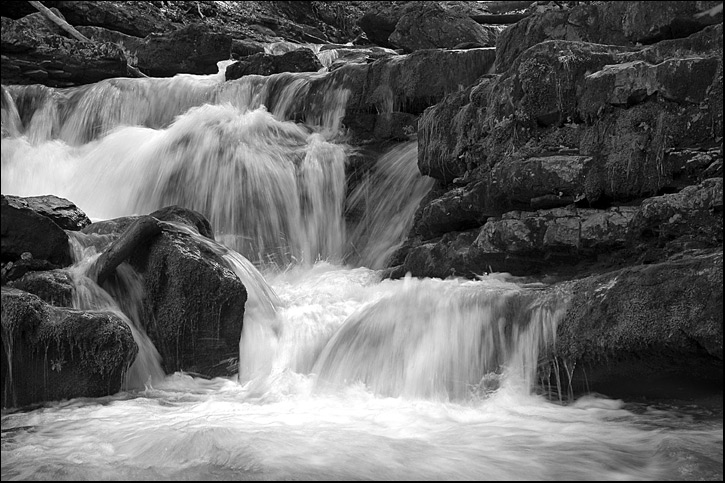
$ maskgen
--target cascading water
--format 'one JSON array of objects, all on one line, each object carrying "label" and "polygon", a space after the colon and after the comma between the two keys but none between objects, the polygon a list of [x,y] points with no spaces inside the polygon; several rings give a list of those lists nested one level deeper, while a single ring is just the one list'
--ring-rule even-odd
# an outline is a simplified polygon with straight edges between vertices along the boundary
[{"label": "cascading water", "polygon": [[[552,344],[567,301],[535,285],[518,284],[497,273],[474,280],[381,280],[380,270],[408,232],[414,210],[433,182],[417,173],[415,142],[390,148],[346,198],[345,166],[350,152],[340,126],[349,93],[343,88],[320,91],[326,73],[251,76],[225,83],[222,76],[179,76],[169,79],[112,79],[81,88],[55,90],[36,86],[11,86],[2,91],[2,193],[26,196],[51,193],[71,199],[95,220],[148,212],[177,203],[207,215],[222,244],[205,239],[183,225],[164,223],[164,230],[182,230],[222,258],[247,287],[248,295],[241,339],[238,376],[205,380],[181,373],[161,376],[158,358],[138,323],[139,279],[127,264],[118,266],[119,283],[105,292],[84,275],[101,245],[109,242],[94,235],[73,237],[78,259],[73,269],[79,308],[117,311],[132,328],[141,352],[129,374],[127,390],[113,396],[50,403],[36,410],[4,410],[2,418],[2,479],[691,479],[722,479],[722,419],[700,411],[633,405],[593,395],[563,406],[537,394],[537,368]],[[345,211],[360,215],[346,223]]]}]

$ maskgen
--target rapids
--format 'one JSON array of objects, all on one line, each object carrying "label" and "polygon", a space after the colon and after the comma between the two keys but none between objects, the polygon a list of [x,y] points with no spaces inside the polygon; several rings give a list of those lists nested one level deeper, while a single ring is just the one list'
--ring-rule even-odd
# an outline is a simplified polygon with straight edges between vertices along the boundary
[{"label": "rapids", "polygon": [[[94,220],[147,213],[170,204],[182,205],[207,215],[217,235],[217,243],[189,232],[224,259],[249,290],[240,345],[238,375],[208,380],[183,373],[162,374],[158,353],[139,323],[140,277],[125,263],[118,268],[122,283],[109,294],[86,276],[103,240],[78,234],[72,236],[77,309],[115,311],[130,325],[140,351],[120,394],[51,402],[24,408],[2,409],[2,480],[206,479],[212,480],[361,479],[722,480],[722,413],[695,406],[632,403],[593,394],[569,401],[565,389],[541,379],[546,352],[556,341],[556,329],[568,301],[538,283],[522,283],[504,274],[487,274],[476,280],[383,279],[382,268],[409,231],[416,207],[433,183],[418,173],[415,141],[390,147],[356,186],[347,186],[345,170],[354,148],[348,145],[342,120],[349,92],[342,85],[317,93],[325,72],[252,76],[225,83],[221,74],[210,76],[179,75],[169,79],[112,79],[79,88],[53,89],[37,86],[4,86],[2,93],[2,193],[24,196],[54,194],[72,200]],[[165,224],[165,230],[189,230],[181,225]]]}]

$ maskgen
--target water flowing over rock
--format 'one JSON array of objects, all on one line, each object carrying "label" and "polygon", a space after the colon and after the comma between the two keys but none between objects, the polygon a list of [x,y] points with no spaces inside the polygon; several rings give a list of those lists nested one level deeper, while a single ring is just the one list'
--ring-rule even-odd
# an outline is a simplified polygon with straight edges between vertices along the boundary
[{"label": "water flowing over rock", "polygon": [[[143,287],[141,323],[161,355],[163,366],[168,373],[180,370],[211,376],[235,373],[238,356],[238,343],[242,328],[247,292],[242,282],[215,250],[212,239],[193,234],[199,232],[193,221],[208,227],[208,222],[198,213],[191,211],[186,214],[178,207],[168,207],[154,213],[159,217],[174,220],[186,219],[181,226],[192,226],[194,231],[190,233],[174,229],[174,224],[164,228],[154,216],[95,223],[84,229],[85,234],[113,234],[125,241],[123,250],[117,250],[118,256],[128,260],[129,264],[143,277]],[[139,239],[135,234],[143,221],[152,221],[157,228],[150,237]],[[111,288],[115,285],[113,278],[106,277]],[[110,250],[106,248],[99,261],[103,267],[102,257]],[[116,260],[110,269],[114,269],[121,260]]]},{"label": "water flowing over rock", "polygon": [[[3,479],[481,479],[722,479],[722,194],[722,3],[655,2],[658,12],[640,2],[217,2],[67,3],[89,19],[78,29],[98,43],[118,43],[127,61],[152,69],[154,77],[116,78],[65,88],[40,84],[2,86]],[[69,260],[61,264],[4,243],[31,226],[35,242],[51,241],[50,225],[64,240]],[[365,9],[382,14],[383,41],[402,50],[366,45],[354,22]],[[116,24],[146,9],[149,22],[121,33]],[[305,73],[297,65],[273,66],[272,61],[299,57],[310,63]],[[481,47],[503,30],[497,48]],[[28,219],[7,224],[12,209]]]}]

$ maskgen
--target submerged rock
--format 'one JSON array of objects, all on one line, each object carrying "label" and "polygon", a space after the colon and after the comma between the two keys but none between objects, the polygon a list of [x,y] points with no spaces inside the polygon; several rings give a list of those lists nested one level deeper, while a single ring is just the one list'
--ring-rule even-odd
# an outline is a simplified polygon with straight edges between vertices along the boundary
[{"label": "submerged rock", "polygon": [[124,321],[111,312],[91,312],[51,306],[33,294],[14,288],[2,287],[2,324],[3,354],[0,362],[3,388],[3,407],[15,407],[45,401],[86,397],[100,397],[115,393],[122,389],[125,373],[136,355],[137,349],[130,329]]}]

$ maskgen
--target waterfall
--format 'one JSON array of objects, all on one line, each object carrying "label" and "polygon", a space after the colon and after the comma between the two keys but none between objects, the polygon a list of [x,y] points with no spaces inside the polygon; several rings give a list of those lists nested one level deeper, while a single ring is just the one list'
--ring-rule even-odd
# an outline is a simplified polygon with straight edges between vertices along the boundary
[{"label": "waterfall", "polygon": [[417,171],[417,144],[409,142],[389,147],[349,191],[346,178],[351,148],[342,123],[351,93],[343,85],[333,86],[328,73],[289,73],[224,82],[222,63],[219,74],[208,76],[180,75],[167,79],[110,79],[78,88],[54,89],[41,86],[2,86],[2,193],[24,196],[53,194],[70,199],[94,220],[149,213],[173,203],[198,211],[210,220],[218,241],[209,240],[185,225],[161,221],[163,230],[182,232],[224,262],[244,284],[248,294],[239,344],[238,374],[209,380],[186,373],[162,374],[158,353],[142,327],[143,276],[123,262],[102,289],[85,274],[114,236],[69,233],[76,263],[69,270],[75,285],[74,308],[113,312],[130,327],[139,350],[120,394],[42,403],[44,407],[2,410],[2,479],[248,479],[257,480],[354,479],[569,480],[722,479],[722,417],[691,409],[685,414],[647,402],[630,411],[625,402],[592,395],[570,404],[547,400],[536,385],[569,301],[541,284],[525,284],[503,274],[490,274],[476,279],[382,279],[382,269],[409,232],[415,210],[434,182]]},{"label": "waterfall", "polygon": [[356,261],[361,265],[376,269],[384,268],[389,258],[404,240],[412,226],[414,213],[423,197],[428,193],[435,181],[431,178],[422,176],[417,168],[417,142],[411,141],[391,148],[377,160],[372,171],[354,190],[347,199],[347,211],[352,212],[363,212],[361,219],[357,222],[348,239],[350,259]]},{"label": "waterfall", "polygon": [[87,276],[88,272],[101,253],[99,249],[109,243],[112,238],[108,235],[86,235],[80,232],[68,232],[75,262],[68,270],[74,283],[73,298],[73,308],[86,311],[99,311],[112,312],[129,326],[138,349],[137,355],[127,372],[123,386],[125,390],[142,389],[162,381],[165,375],[161,365],[161,357],[153,343],[148,337],[141,321],[144,291],[143,283],[138,273],[128,263],[123,263],[116,268],[116,283],[110,285],[107,292]]}]

